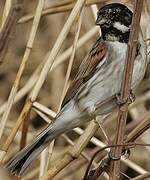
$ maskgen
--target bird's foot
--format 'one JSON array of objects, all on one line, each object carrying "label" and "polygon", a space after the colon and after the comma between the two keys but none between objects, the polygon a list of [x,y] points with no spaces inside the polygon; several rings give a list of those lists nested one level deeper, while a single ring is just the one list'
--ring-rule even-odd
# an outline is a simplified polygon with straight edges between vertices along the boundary
[{"label": "bird's foot", "polygon": [[128,148],[129,149],[126,148],[127,149],[123,149],[122,154],[127,160],[130,156],[131,152],[132,151]]},{"label": "bird's foot", "polygon": [[117,161],[121,159],[121,156],[117,157],[116,157],[113,155],[112,154],[111,150],[108,154],[108,157],[110,160]]},{"label": "bird's foot", "polygon": [[125,105],[123,104],[127,103],[127,98],[126,100],[122,100],[121,97],[121,93],[117,93],[119,94],[116,94],[117,105],[120,106]]},{"label": "bird's foot", "polygon": [[121,106],[127,103],[128,102],[130,104],[134,102],[135,100],[135,95],[131,89],[130,91],[129,98],[122,100],[121,97],[121,93],[116,94],[117,104],[117,105]]},{"label": "bird's foot", "polygon": [[132,90],[130,90],[129,99],[129,104],[133,103],[135,100],[135,95]]},{"label": "bird's foot", "polygon": [[[128,146],[124,146],[122,150],[122,155],[125,156],[126,159],[129,158],[129,157],[131,153],[130,149],[132,146],[129,148]],[[125,135],[124,138],[124,143],[128,142],[127,141],[127,135]],[[134,147],[134,146],[133,145],[133,147]]]},{"label": "bird's foot", "polygon": [[[122,152],[120,157],[115,157],[112,153],[114,152],[110,150],[110,152],[108,154],[109,159],[115,161],[122,159],[121,158],[121,156],[125,156],[126,159],[129,158],[131,152],[129,148],[130,147],[124,146],[123,147]],[[125,135],[123,143],[124,142],[125,144],[127,137],[127,135],[126,137]],[[132,146],[131,145],[131,147],[132,147]]]}]

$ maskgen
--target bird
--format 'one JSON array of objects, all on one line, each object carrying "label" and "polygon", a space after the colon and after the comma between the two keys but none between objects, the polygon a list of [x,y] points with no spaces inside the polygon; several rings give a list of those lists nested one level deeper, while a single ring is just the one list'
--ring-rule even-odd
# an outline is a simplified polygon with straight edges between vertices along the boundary
[{"label": "bird", "polygon": [[[131,26],[133,13],[128,7],[120,3],[112,3],[104,6],[99,9],[97,13],[96,25],[100,27],[101,31],[101,35],[94,44],[89,52],[82,61],[77,73],[64,98],[61,109],[56,116],[55,121],[50,124],[38,135],[33,140],[33,141],[24,148],[8,161],[5,167],[13,174],[19,176],[23,174],[26,169],[32,162],[48,145],[51,141],[61,134],[70,130],[76,127],[84,124],[92,120],[92,115],[97,117],[103,119],[109,115],[118,105],[115,98],[108,102],[104,100],[110,97],[119,94],[121,89],[121,85],[127,52],[128,46],[129,37]],[[137,44],[134,64],[132,77],[131,88],[134,91],[143,78],[146,70],[147,65],[146,46],[144,42],[142,33],[140,30]],[[106,102],[103,107],[97,108],[97,104],[102,102]]]}]

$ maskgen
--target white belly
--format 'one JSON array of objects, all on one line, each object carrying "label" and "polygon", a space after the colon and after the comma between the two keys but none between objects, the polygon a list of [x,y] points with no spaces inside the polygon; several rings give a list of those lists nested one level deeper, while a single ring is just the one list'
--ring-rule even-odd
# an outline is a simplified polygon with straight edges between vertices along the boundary
[{"label": "white belly", "polygon": [[[94,107],[95,103],[100,102],[111,96],[119,93],[121,88],[122,75],[123,73],[125,60],[126,58],[127,46],[125,43],[113,42],[108,42],[108,52],[109,52],[106,57],[105,63],[101,66],[95,75],[87,82],[86,87],[87,89],[91,89],[89,91],[85,91],[79,92],[79,100],[81,105],[86,108],[92,105]],[[135,61],[133,73],[132,89],[133,88],[138,85],[138,84],[144,76],[145,70],[144,70],[146,65],[145,60],[146,59],[145,55],[143,55],[138,57]],[[144,59],[143,60],[143,64],[139,63],[140,58]],[[117,67],[116,69],[116,65],[117,63]]]}]

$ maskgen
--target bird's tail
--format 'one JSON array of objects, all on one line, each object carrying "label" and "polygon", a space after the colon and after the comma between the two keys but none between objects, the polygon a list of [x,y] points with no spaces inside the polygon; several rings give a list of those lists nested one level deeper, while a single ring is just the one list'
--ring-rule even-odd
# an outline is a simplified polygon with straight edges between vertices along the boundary
[{"label": "bird's tail", "polygon": [[49,143],[59,135],[71,129],[80,125],[84,120],[78,119],[79,115],[79,113],[73,103],[68,103],[68,107],[65,107],[64,110],[62,110],[56,118],[56,120],[40,133],[32,142],[19,152],[17,153],[15,157],[14,157],[7,163],[5,167],[13,174],[18,175],[20,176],[31,163],[46,147]]},{"label": "bird's tail", "polygon": [[45,149],[48,143],[49,142],[53,140],[57,134],[55,132],[54,134],[53,124],[51,124],[38,135],[32,142],[19,152],[7,163],[5,167],[13,174],[17,175],[21,175],[34,159]]}]

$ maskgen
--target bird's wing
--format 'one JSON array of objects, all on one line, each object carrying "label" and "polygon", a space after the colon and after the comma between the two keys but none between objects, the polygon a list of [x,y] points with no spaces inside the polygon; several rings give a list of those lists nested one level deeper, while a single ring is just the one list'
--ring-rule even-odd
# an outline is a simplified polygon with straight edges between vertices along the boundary
[{"label": "bird's wing", "polygon": [[79,70],[67,92],[62,104],[62,108],[66,104],[77,94],[79,89],[80,89],[80,86],[89,80],[94,74],[98,65],[101,66],[103,63],[103,59],[105,62],[105,56],[107,52],[107,47],[105,43],[102,39],[98,39],[96,43],[94,45],[91,50],[88,54],[84,59],[81,64],[79,68]]}]

